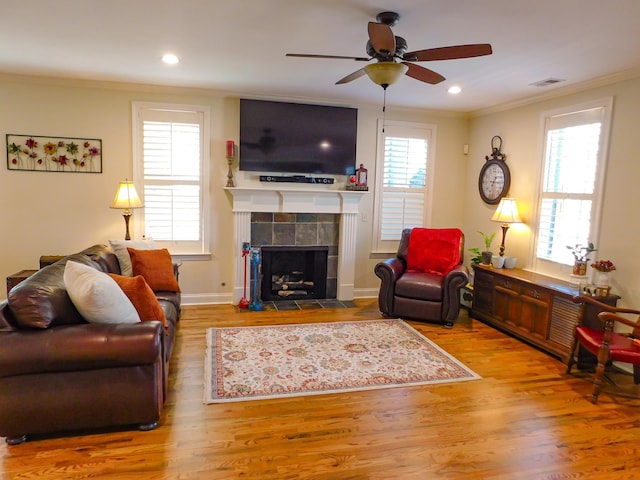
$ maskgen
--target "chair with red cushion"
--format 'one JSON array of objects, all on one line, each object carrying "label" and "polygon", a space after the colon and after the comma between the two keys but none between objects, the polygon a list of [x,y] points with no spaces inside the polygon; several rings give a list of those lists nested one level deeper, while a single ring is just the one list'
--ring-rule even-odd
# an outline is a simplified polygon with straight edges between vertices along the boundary
[{"label": "chair with red cushion", "polygon": [[[570,373],[573,365],[576,364],[576,357],[580,346],[597,357],[597,364],[593,384],[591,402],[595,404],[601,391],[607,370],[611,369],[612,362],[627,363],[633,365],[633,374],[634,384],[640,384],[640,340],[634,342],[634,338],[640,339],[640,317],[634,321],[620,315],[629,314],[640,315],[640,311],[631,309],[619,308],[604,304],[589,296],[580,295],[573,298],[574,302],[582,305],[577,324],[574,331],[573,353],[569,359],[566,372]],[[603,311],[597,315],[602,325],[593,327],[581,324],[584,317],[584,308],[585,304],[591,304]],[[616,323],[629,327],[632,329],[625,333],[616,331]],[[611,393],[627,396],[637,396],[620,389]]]},{"label": "chair with red cushion", "polygon": [[463,265],[464,235],[458,228],[438,229],[415,228],[403,230],[396,257],[388,259],[376,265],[374,271],[381,281],[378,299],[379,309],[384,317],[398,317],[442,323],[448,327],[452,327],[459,314],[460,306],[460,289],[468,283],[469,275],[468,268]]}]

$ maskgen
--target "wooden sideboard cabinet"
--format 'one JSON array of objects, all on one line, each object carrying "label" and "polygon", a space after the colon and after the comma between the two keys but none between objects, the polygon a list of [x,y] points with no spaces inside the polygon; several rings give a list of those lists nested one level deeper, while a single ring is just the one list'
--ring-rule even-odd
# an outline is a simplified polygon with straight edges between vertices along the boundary
[{"label": "wooden sideboard cabinet", "polygon": [[[572,297],[579,294],[578,286],[564,281],[522,269],[496,269],[489,266],[480,265],[475,267],[474,294],[471,312],[471,316],[529,343],[559,358],[566,363],[570,355],[573,341],[573,333],[581,306],[572,302]],[[594,306],[586,306],[584,323],[598,324],[597,316],[599,312]],[[610,295],[606,297],[597,297],[600,302],[615,306],[620,296]],[[579,352],[579,363],[589,364],[588,352]]]}]

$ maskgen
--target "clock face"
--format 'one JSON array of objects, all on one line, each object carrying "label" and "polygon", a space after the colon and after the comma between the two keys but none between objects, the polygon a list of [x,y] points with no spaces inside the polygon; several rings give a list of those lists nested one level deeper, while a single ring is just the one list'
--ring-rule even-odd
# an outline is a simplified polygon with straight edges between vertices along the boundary
[{"label": "clock face", "polygon": [[500,200],[508,191],[510,184],[510,176],[508,168],[504,162],[500,160],[489,160],[483,167],[480,173],[479,180],[479,189],[480,195],[485,202],[489,204],[497,204]]}]

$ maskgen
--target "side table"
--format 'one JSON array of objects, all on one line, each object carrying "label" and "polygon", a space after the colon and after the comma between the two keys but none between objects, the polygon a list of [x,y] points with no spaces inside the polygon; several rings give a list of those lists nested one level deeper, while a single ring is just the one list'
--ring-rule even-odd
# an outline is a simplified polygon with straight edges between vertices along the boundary
[{"label": "side table", "polygon": [[39,270],[22,270],[10,275],[6,278],[7,292],[7,297],[10,291],[13,287],[29,277]]}]

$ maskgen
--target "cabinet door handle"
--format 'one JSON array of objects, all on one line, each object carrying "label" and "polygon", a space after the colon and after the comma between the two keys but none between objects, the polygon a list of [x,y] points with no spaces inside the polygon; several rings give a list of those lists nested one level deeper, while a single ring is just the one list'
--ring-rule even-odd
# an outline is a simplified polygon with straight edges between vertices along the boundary
[{"label": "cabinet door handle", "polygon": [[538,299],[540,298],[540,293],[539,295],[538,291],[534,290],[532,293],[532,297]]}]

